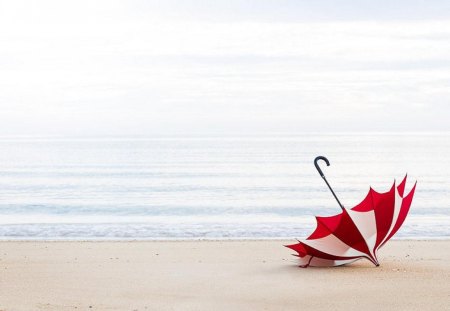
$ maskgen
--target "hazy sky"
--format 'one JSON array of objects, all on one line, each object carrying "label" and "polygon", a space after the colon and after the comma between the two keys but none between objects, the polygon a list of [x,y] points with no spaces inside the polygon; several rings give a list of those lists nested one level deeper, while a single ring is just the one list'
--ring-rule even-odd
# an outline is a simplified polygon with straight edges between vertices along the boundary
[{"label": "hazy sky", "polygon": [[262,0],[242,1],[5,1],[0,0],[0,136],[17,135],[98,135],[255,134],[274,132],[300,133],[308,131],[450,131],[450,1],[331,1],[268,1]]}]

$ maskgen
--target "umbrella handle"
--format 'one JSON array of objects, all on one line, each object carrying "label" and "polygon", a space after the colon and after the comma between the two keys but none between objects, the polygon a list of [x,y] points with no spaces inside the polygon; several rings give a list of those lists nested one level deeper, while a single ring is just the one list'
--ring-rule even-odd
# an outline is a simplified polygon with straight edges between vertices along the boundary
[{"label": "umbrella handle", "polygon": [[326,166],[330,166],[330,162],[329,161],[326,157],[322,156],[317,156],[314,161],[314,164],[317,170],[322,178],[326,178],[325,177],[321,169],[318,164],[319,159],[320,160],[322,160],[328,165]]},{"label": "umbrella handle", "polygon": [[320,160],[322,160],[328,165],[326,166],[330,166],[330,162],[329,161],[326,157],[322,156],[317,156],[314,161],[314,164],[316,168],[320,175],[323,179],[332,193],[334,197],[338,203],[342,210],[344,210],[344,208],[331,187],[328,182],[326,178],[318,164],[319,159]]}]

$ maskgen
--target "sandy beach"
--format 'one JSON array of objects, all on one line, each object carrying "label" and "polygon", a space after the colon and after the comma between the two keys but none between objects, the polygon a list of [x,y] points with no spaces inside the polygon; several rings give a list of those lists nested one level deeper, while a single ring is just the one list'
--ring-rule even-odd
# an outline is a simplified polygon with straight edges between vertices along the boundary
[{"label": "sandy beach", "polygon": [[443,310],[450,305],[450,241],[442,241],[393,241],[380,251],[381,266],[377,268],[367,261],[359,261],[346,267],[330,268],[298,268],[290,250],[281,246],[292,241],[217,241],[137,242],[0,242],[0,311],[23,310],[239,310],[362,310]]}]

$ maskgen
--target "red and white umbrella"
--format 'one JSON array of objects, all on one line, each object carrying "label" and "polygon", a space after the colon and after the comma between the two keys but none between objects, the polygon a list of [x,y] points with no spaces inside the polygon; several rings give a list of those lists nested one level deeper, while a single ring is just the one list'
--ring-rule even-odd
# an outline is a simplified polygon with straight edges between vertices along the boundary
[{"label": "red and white umbrella", "polygon": [[341,207],[342,212],[336,215],[324,217],[316,216],[317,226],[315,230],[307,239],[295,244],[286,246],[298,252],[301,267],[316,266],[337,266],[347,264],[362,258],[366,258],[378,266],[377,252],[399,229],[403,223],[409,211],[415,190],[416,183],[408,194],[404,195],[405,186],[407,177],[398,185],[394,184],[388,192],[382,193],[377,192],[371,188],[363,201],[351,209],[345,209],[336,196],[325,177],[317,162],[322,159],[329,166],[329,161],[324,157],[320,156],[315,159],[314,163],[317,169]]}]

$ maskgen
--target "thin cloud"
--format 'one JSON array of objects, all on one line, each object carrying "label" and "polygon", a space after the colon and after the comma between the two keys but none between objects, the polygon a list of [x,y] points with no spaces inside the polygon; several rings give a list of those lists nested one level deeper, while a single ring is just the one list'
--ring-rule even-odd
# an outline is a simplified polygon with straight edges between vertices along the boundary
[{"label": "thin cloud", "polygon": [[[285,1],[286,6],[277,11],[279,2],[264,2],[262,9],[252,11],[252,1],[224,5],[221,1],[204,8],[197,2],[110,2],[30,2],[2,2],[0,21],[0,130],[7,135],[157,135],[169,133],[202,134],[289,132],[332,130],[345,131],[363,128],[367,131],[374,130],[430,131],[449,130],[450,100],[450,40],[450,20],[440,12],[425,9],[427,19],[413,18],[419,11],[411,12],[408,19],[397,9],[397,18],[378,8],[371,18],[361,9],[328,12],[328,20],[317,12],[328,3],[313,4],[309,2]],[[237,16],[227,12],[233,6],[238,9]],[[311,15],[305,16],[305,10],[311,10]],[[342,1],[348,6],[352,1]]]}]

